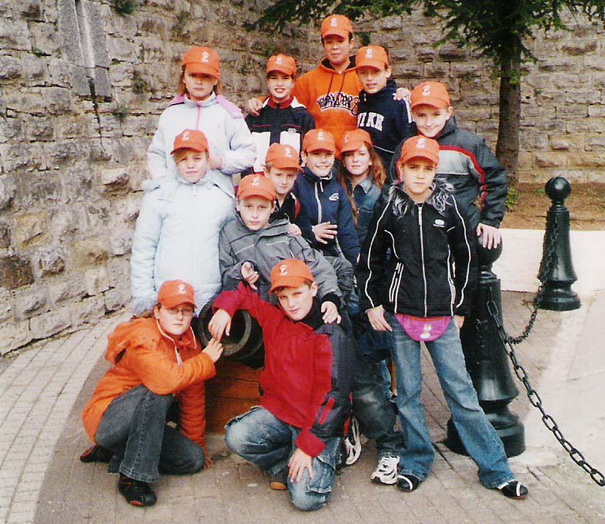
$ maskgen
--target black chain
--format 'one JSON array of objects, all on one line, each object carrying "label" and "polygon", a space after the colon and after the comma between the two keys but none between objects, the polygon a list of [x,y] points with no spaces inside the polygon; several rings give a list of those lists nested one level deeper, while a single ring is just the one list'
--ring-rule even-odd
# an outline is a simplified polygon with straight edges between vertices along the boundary
[{"label": "black chain", "polygon": [[[555,437],[560,444],[568,453],[573,461],[591,476],[592,480],[601,487],[605,487],[605,477],[601,472],[593,467],[585,460],[584,455],[565,438],[553,417],[546,412],[542,405],[542,400],[539,394],[532,386],[526,371],[519,363],[513,347],[513,343],[510,336],[508,336],[500,319],[498,308],[495,302],[491,296],[491,288],[488,288],[488,295],[487,308],[489,313],[496,325],[498,334],[512,363],[514,371],[517,377],[523,384],[526,390],[530,403],[539,410],[542,416],[542,421],[548,430],[552,432]],[[533,315],[533,321],[535,321],[535,315]],[[537,295],[540,296],[541,289]]]},{"label": "black chain", "polygon": [[[543,296],[543,282],[539,286],[533,301],[533,309],[526,327],[523,331],[521,335],[514,337],[507,335],[507,342],[513,345],[517,345],[523,341],[528,337],[534,326],[538,313]],[[554,259],[556,245],[558,241],[559,229],[559,225],[558,221],[555,221],[553,231],[552,241],[548,245],[546,256],[544,258],[544,264],[540,269],[541,274],[548,274]],[[545,237],[545,243],[549,240]]]}]

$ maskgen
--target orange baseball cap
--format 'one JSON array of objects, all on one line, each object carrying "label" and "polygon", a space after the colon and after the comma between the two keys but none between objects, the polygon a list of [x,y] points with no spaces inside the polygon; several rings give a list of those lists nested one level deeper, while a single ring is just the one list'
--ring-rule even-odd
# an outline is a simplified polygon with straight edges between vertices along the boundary
[{"label": "orange baseball cap", "polygon": [[270,57],[267,63],[266,69],[266,73],[269,74],[270,72],[277,71],[290,76],[294,77],[297,72],[297,66],[296,62],[294,58],[290,56],[282,54],[278,54]]},{"label": "orange baseball cap", "polygon": [[291,168],[300,169],[299,159],[299,155],[295,148],[289,145],[274,143],[269,148],[266,157],[265,163],[277,167],[275,168],[284,169]]},{"label": "orange baseball cap", "polygon": [[329,151],[335,154],[336,150],[335,141],[333,135],[328,131],[321,129],[313,129],[306,133],[303,139],[303,152],[312,152],[322,150]]},{"label": "orange baseball cap", "polygon": [[275,200],[276,196],[274,184],[270,179],[263,175],[254,174],[246,176],[242,179],[237,189],[237,197],[240,199],[244,199],[255,196],[261,197],[271,201],[271,202]]},{"label": "orange baseball cap", "polygon": [[339,156],[347,152],[356,151],[364,145],[372,146],[372,139],[368,132],[359,128],[345,132],[339,143]]},{"label": "orange baseball cap", "polygon": [[322,22],[321,29],[321,34],[322,38],[333,35],[347,38],[354,33],[352,23],[345,15],[336,15],[332,15],[328,17]]},{"label": "orange baseball cap", "polygon": [[191,149],[200,152],[209,152],[209,147],[207,139],[203,132],[196,130],[187,129],[175,137],[174,147],[170,154],[172,154],[181,149]]},{"label": "orange baseball cap", "polygon": [[300,259],[286,259],[276,264],[272,270],[270,275],[271,283],[270,293],[273,293],[276,289],[284,287],[291,287],[295,288],[301,286],[307,281],[315,282],[315,279],[308,265]]},{"label": "orange baseball cap", "polygon": [[207,74],[215,78],[220,79],[220,58],[217,52],[208,47],[194,47],[187,51],[183,57],[182,64],[189,73],[198,73]]},{"label": "orange baseball cap", "polygon": [[433,81],[428,81],[420,84],[413,89],[411,95],[411,107],[413,108],[419,105],[427,105],[439,108],[452,106],[446,86],[442,83]]},{"label": "orange baseball cap", "polygon": [[160,288],[158,295],[158,302],[164,307],[170,309],[183,304],[189,304],[196,308],[195,293],[194,289],[190,284],[180,280],[171,280],[169,281],[165,281]]},{"label": "orange baseball cap", "polygon": [[391,64],[386,50],[380,46],[367,46],[359,49],[356,55],[356,61],[355,63],[357,68],[362,67],[372,67],[381,70],[386,69]]},{"label": "orange baseball cap", "polygon": [[399,163],[404,164],[413,158],[423,158],[432,162],[437,166],[439,162],[439,145],[436,140],[422,136],[416,136],[406,140],[402,148]]}]

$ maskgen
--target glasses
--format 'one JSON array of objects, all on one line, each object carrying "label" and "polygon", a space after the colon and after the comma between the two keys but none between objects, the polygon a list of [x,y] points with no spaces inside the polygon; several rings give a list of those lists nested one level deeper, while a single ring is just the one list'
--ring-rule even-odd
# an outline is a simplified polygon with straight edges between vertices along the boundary
[{"label": "glasses", "polygon": [[192,317],[194,313],[194,309],[192,308],[187,307],[177,308],[164,308],[166,307],[162,308],[165,309],[170,315],[175,316],[181,314],[185,317]]}]

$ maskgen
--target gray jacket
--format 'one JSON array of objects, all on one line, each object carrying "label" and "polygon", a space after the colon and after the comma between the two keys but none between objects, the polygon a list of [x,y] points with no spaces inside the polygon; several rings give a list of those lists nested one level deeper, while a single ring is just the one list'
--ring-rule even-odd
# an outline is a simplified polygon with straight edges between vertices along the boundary
[{"label": "gray jacket", "polygon": [[219,239],[219,261],[222,278],[223,290],[235,290],[242,280],[241,271],[242,264],[247,261],[251,262],[260,275],[256,285],[263,300],[269,301],[270,272],[277,263],[283,260],[293,258],[302,260],[308,264],[316,280],[319,290],[318,295],[321,300],[331,294],[341,300],[341,293],[338,287],[336,274],[333,268],[320,252],[310,247],[306,240],[300,236],[291,236],[287,234],[289,220],[280,218],[260,231],[252,231],[244,225],[238,213],[226,223],[221,231]]}]

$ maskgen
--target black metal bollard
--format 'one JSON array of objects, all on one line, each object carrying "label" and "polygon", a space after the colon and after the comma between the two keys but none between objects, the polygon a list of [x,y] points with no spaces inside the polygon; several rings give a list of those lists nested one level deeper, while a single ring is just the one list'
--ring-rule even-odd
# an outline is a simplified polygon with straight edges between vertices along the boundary
[{"label": "black metal bollard", "polygon": [[546,228],[543,247],[543,255],[538,276],[543,285],[541,298],[537,304],[539,308],[557,311],[566,311],[578,309],[581,305],[581,301],[575,292],[570,287],[577,279],[572,260],[570,241],[570,213],[564,203],[571,193],[571,185],[564,177],[554,177],[547,182],[545,186],[546,193],[553,202],[547,213]]},{"label": "black metal bollard", "polygon": [[[478,251],[480,273],[478,289],[474,297],[471,315],[465,322],[461,331],[461,338],[467,369],[473,382],[481,406],[502,440],[508,457],[520,455],[525,449],[524,427],[517,415],[511,412],[508,405],[518,394],[518,390],[513,380],[508,363],[508,358],[502,341],[498,335],[497,326],[488,309],[488,301],[493,301],[496,305],[502,323],[502,310],[500,281],[492,271],[492,266],[502,252],[502,242],[499,247],[489,250],[479,246]],[[451,418],[447,424],[447,434],[446,445],[453,451],[460,454],[467,454]]]}]

